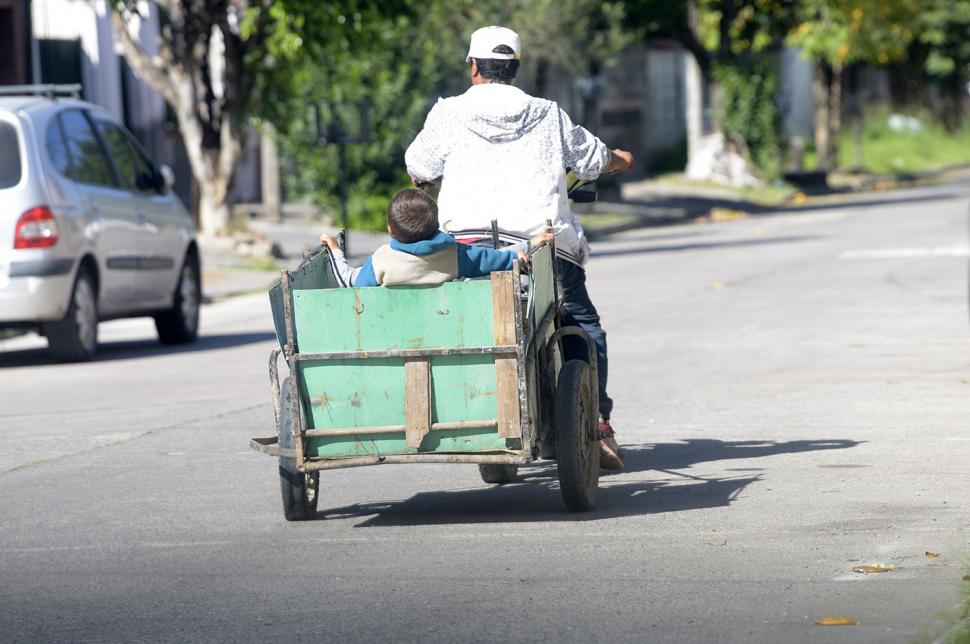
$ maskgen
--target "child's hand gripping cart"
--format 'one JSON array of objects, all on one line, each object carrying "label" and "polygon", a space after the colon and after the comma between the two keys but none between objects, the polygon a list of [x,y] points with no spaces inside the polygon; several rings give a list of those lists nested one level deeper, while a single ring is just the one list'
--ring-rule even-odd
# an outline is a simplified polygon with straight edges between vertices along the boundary
[{"label": "child's hand gripping cart", "polygon": [[[252,439],[252,448],[279,458],[284,516],[289,520],[309,519],[316,511],[321,470],[388,463],[477,463],[485,483],[514,482],[518,466],[543,458],[556,458],[562,495],[569,510],[590,511],[597,501],[599,472],[597,365],[593,342],[579,327],[560,327],[553,245],[543,244],[529,250],[530,268],[526,276],[517,268],[482,279],[450,282],[438,286],[339,288],[325,247],[306,257],[295,271],[285,271],[269,293],[277,333],[290,374],[280,384],[276,365],[280,350],[274,349],[270,357],[270,377],[277,422],[277,436]],[[562,338],[576,334],[587,344],[588,361],[563,359]]]}]

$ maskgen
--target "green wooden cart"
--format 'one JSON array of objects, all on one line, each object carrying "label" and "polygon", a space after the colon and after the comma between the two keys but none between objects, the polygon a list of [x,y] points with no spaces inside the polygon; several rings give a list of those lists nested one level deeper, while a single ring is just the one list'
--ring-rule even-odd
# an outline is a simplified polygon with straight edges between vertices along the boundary
[{"label": "green wooden cart", "polygon": [[[530,249],[530,271],[521,274],[518,268],[485,278],[451,282],[439,285],[384,288],[340,288],[325,248],[319,248],[292,271],[285,271],[269,293],[279,346],[270,356],[270,378],[277,423],[277,436],[251,439],[253,449],[278,457],[284,515],[289,520],[304,520],[316,514],[321,470],[390,463],[478,463],[483,480],[491,484],[515,481],[518,466],[543,458],[557,459],[562,497],[572,511],[590,511],[597,500],[599,471],[597,368],[593,341],[578,327],[560,327],[553,246],[546,244]],[[563,359],[562,338],[568,335],[579,335],[587,344],[588,361]],[[280,384],[277,364],[282,351],[290,374]]]}]

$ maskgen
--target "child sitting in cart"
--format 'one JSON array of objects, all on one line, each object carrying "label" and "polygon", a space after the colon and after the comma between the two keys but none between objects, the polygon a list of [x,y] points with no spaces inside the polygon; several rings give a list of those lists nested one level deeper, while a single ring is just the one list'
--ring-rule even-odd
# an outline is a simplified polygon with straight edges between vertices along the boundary
[{"label": "child sitting in cart", "polygon": [[[326,234],[321,235],[320,242],[328,247],[335,274],[343,286],[354,287],[412,285],[436,285],[459,278],[482,277],[492,272],[510,270],[518,258],[523,267],[528,265],[528,254],[515,250],[495,249],[458,243],[452,235],[439,230],[437,203],[423,191],[416,189],[405,189],[397,193],[389,203],[387,211],[387,228],[391,238],[390,244],[383,245],[358,268],[350,267],[336,239]],[[552,232],[544,232],[531,239],[533,245],[552,241]]]}]

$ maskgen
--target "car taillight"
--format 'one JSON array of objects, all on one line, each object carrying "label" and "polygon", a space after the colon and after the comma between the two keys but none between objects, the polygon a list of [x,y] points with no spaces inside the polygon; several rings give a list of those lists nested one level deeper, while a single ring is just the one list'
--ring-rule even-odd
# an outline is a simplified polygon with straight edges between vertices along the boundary
[{"label": "car taillight", "polygon": [[56,221],[52,212],[46,206],[41,206],[26,211],[18,219],[15,230],[14,249],[43,248],[53,246],[58,238]]}]

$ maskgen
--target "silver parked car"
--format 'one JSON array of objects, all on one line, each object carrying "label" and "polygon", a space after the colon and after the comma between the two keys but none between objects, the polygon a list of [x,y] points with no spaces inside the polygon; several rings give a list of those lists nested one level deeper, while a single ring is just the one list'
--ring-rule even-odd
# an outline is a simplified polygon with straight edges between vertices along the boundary
[{"label": "silver parked car", "polygon": [[61,360],[90,360],[97,348],[97,322],[118,317],[152,316],[162,343],[186,343],[196,339],[200,304],[200,262],[191,219],[172,189],[172,170],[154,165],[134,138],[102,108],[80,100],[57,97],[61,88],[45,87],[0,88],[0,328],[33,328],[47,337],[51,352]]}]

